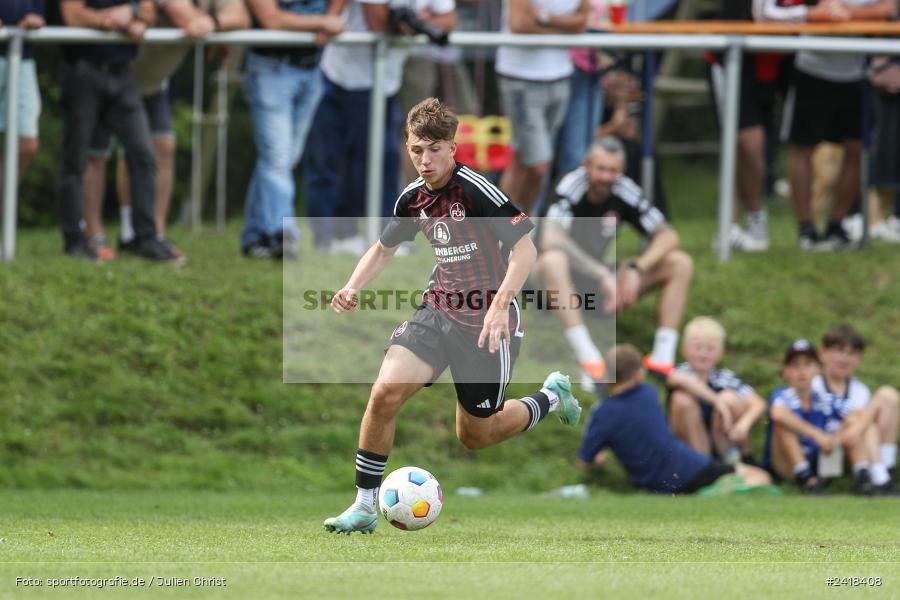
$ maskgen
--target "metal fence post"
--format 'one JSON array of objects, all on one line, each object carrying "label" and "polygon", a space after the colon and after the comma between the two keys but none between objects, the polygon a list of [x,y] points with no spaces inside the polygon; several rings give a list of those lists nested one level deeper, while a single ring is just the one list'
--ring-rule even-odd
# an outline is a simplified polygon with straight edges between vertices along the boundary
[{"label": "metal fence post", "polygon": [[729,261],[731,250],[729,232],[733,216],[734,193],[736,164],[738,118],[743,37],[730,39],[726,54],[725,73],[726,82],[725,105],[722,121],[718,210],[718,256],[721,262]]},{"label": "metal fence post", "polygon": [[655,50],[648,50],[644,55],[643,72],[644,104],[642,112],[642,149],[641,172],[641,187],[646,198],[651,204],[655,203],[655,180],[654,129],[654,102],[655,96],[654,92],[657,56]]},{"label": "metal fence post", "polygon": [[194,49],[194,65],[192,127],[191,187],[190,202],[190,223],[192,233],[198,233],[201,227],[201,197],[202,177],[201,173],[202,161],[202,136],[204,92],[204,62],[205,48],[202,43],[197,43]]},{"label": "metal fence post", "polygon": [[7,57],[7,93],[6,130],[5,148],[3,204],[3,260],[10,261],[15,257],[17,210],[18,160],[18,106],[20,71],[23,47],[23,38],[21,30],[14,29],[8,44]]},{"label": "metal fence post", "polygon": [[373,243],[378,239],[380,232],[380,220],[382,209],[382,197],[385,131],[386,113],[385,81],[386,77],[386,60],[388,44],[386,37],[381,37],[373,44],[373,83],[370,99],[368,158],[366,181],[366,238],[369,243]]},{"label": "metal fence post", "polygon": [[227,149],[228,122],[229,118],[228,109],[228,66],[224,64],[219,68],[217,81],[218,85],[217,136],[217,168],[216,173],[217,177],[216,192],[216,221],[217,229],[221,234],[225,229],[226,195]]}]

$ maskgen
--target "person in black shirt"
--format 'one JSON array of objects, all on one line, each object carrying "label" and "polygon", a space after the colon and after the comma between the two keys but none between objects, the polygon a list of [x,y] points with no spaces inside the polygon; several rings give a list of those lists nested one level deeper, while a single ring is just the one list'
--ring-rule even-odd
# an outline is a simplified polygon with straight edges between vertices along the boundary
[{"label": "person in black shirt", "polygon": [[487,448],[533,427],[550,412],[558,410],[562,422],[574,426],[580,421],[581,409],[565,376],[556,371],[547,377],[541,390],[521,399],[503,399],[522,337],[521,315],[515,299],[534,264],[537,252],[528,234],[533,226],[527,216],[481,174],[455,162],[457,117],[437,99],[429,98],[410,109],[404,131],[409,156],[421,177],[408,186],[396,201],[393,214],[379,239],[361,259],[346,285],[335,296],[331,306],[339,313],[356,309],[358,291],[379,276],[403,241],[411,241],[421,230],[432,245],[437,261],[420,309],[394,330],[362,421],[356,460],[357,501],[338,516],[324,520],[325,529],[336,533],[372,532],[377,524],[375,501],[394,436],[396,415],[403,403],[424,386],[431,385],[449,366],[457,394],[456,429],[458,438],[469,449]]},{"label": "person in black shirt", "polygon": [[[154,217],[155,179],[155,163],[150,130],[144,108],[129,66],[138,51],[134,43],[103,43],[74,45],[66,50],[63,61],[60,90],[63,113],[63,131],[58,193],[65,252],[70,256],[97,259],[97,253],[89,245],[81,227],[83,198],[82,182],[86,167],[89,142],[96,125],[102,123],[115,133],[126,152],[133,211],[135,242],[128,250],[139,256],[157,261],[174,262],[178,259],[169,247],[158,240]],[[62,0],[60,7],[65,25],[76,27],[88,27],[127,34],[134,40],[141,40],[146,30],[156,20],[155,3],[151,0],[132,2],[125,0]]]},{"label": "person in black shirt", "polygon": [[[583,165],[562,177],[556,186],[539,233],[540,258],[537,263],[537,274],[547,289],[556,292],[559,298],[572,298],[576,292],[602,295],[601,313],[621,312],[632,307],[642,295],[659,287],[658,322],[652,353],[644,362],[647,369],[666,375],[673,368],[678,337],[693,273],[692,258],[679,248],[679,236],[668,224],[661,212],[647,201],[638,185],[623,173],[626,158],[623,144],[615,136],[597,138],[589,149]],[[584,387],[589,388],[592,381],[604,381],[605,364],[585,325],[582,310],[556,310],[557,315],[582,367]],[[606,254],[623,223],[627,223],[649,242],[641,254],[614,267],[605,264]]]}]

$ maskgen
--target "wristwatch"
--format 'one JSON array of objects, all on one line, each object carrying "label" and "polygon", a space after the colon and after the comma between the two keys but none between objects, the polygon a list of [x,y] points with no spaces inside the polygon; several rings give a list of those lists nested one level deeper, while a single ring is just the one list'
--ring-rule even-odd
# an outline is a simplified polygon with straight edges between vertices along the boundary
[{"label": "wristwatch", "polygon": [[543,26],[550,26],[550,20],[551,16],[549,12],[545,9],[539,9],[536,14],[538,23]]}]

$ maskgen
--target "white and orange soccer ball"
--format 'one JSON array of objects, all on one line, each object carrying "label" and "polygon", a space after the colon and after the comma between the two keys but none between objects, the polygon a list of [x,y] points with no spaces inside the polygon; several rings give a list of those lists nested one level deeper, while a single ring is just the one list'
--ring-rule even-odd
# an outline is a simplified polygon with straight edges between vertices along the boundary
[{"label": "white and orange soccer ball", "polygon": [[379,507],[382,514],[392,526],[405,530],[419,530],[432,524],[440,514],[443,502],[443,492],[436,478],[426,470],[416,467],[403,467],[394,471],[383,480],[379,493]]}]

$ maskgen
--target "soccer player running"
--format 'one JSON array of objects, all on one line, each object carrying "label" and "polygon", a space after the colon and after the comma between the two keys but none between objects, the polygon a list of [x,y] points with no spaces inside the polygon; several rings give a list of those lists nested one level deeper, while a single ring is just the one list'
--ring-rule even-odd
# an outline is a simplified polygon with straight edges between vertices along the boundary
[{"label": "soccer player running", "polygon": [[396,416],[403,403],[422,388],[431,385],[449,365],[457,394],[456,435],[469,450],[491,446],[534,427],[550,412],[558,411],[561,422],[574,426],[580,421],[581,408],[571,392],[570,379],[556,371],[548,376],[540,390],[524,398],[505,400],[504,395],[522,338],[521,313],[515,300],[536,260],[536,250],[528,234],[534,224],[501,191],[480,174],[455,162],[457,116],[438,100],[430,97],[409,110],[404,128],[407,151],[420,177],[404,189],[380,238],[360,260],[346,285],[335,296],[331,305],[338,314],[356,309],[358,292],[382,273],[402,241],[411,241],[421,230],[434,248],[436,263],[421,308],[393,332],[361,423],[356,462],[357,500],[340,515],[324,520],[325,529],[336,533],[373,532],[377,524],[376,497],[394,439]]}]

